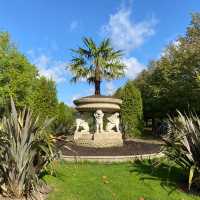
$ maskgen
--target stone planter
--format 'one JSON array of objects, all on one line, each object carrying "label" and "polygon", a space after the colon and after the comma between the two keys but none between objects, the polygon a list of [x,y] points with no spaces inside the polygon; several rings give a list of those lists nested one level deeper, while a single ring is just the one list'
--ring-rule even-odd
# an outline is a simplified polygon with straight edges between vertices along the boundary
[{"label": "stone planter", "polygon": [[[95,133],[91,133],[88,123],[84,118],[85,117],[80,117],[76,119],[76,130],[74,134],[74,140],[77,145],[88,147],[102,148],[107,147],[122,146],[123,144],[122,135],[119,128],[120,122],[119,114],[120,110],[120,106],[123,100],[112,97],[104,96],[89,96],[87,97],[83,97],[74,101],[77,111],[84,116],[84,112],[89,112],[93,114],[95,121],[95,125],[96,129]],[[110,114],[110,116],[105,119],[104,113]],[[105,131],[103,124],[106,121]]]}]

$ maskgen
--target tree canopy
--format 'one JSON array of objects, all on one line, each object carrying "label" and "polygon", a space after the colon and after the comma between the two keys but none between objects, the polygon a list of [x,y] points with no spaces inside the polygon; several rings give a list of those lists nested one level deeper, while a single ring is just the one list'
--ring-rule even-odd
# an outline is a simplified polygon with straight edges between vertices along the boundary
[{"label": "tree canopy", "polygon": [[86,79],[89,84],[94,84],[95,86],[95,95],[100,95],[100,84],[103,79],[107,80],[111,80],[119,78],[123,76],[124,75],[124,71],[125,65],[121,62],[122,51],[118,50],[114,50],[112,47],[109,39],[107,39],[103,40],[98,46],[91,38],[84,38],[83,40],[83,44],[84,46],[77,49],[71,50],[74,54],[73,58],[68,68],[69,68],[73,75],[72,82],[76,82],[81,79]]},{"label": "tree canopy", "polygon": [[33,91],[35,88],[35,81],[38,74],[37,71],[36,67],[34,65],[30,64],[26,57],[18,51],[14,44],[11,43],[9,35],[7,32],[0,32],[0,104],[1,116],[5,111],[5,107],[9,104],[10,100],[10,96],[12,96],[16,103],[16,106],[21,108],[25,105],[31,105],[31,98]]},{"label": "tree canopy", "polygon": [[188,27],[185,35],[177,38],[177,40],[168,45],[160,58],[160,59],[150,62],[148,69],[143,71],[134,81],[134,83],[140,90],[142,94],[143,101],[144,113],[145,118],[165,118],[169,114],[175,114],[177,109],[183,112],[188,113],[194,111],[198,114],[200,114],[200,45],[200,13],[196,13],[192,15],[192,19],[191,23]]},{"label": "tree canopy", "polygon": [[128,81],[125,85],[125,86],[120,88],[116,91],[115,96],[122,99],[121,112],[121,117],[123,128],[124,133],[129,136],[140,136],[142,132],[143,128],[143,117],[142,100],[140,91],[137,89],[131,81]]},{"label": "tree canopy", "polygon": [[58,101],[57,96],[56,86],[54,81],[52,80],[46,79],[45,77],[41,77],[37,79],[36,87],[38,88],[34,91],[34,92],[32,108],[33,108],[35,114],[40,116],[41,123],[43,121],[44,121],[47,116],[50,118],[56,118],[57,112]]},{"label": "tree canopy", "polygon": [[[30,63],[26,57],[19,51],[11,40],[9,34],[6,32],[0,32],[0,118],[8,112],[9,112],[10,106],[10,95],[14,99],[17,109],[21,109],[26,106],[32,109],[34,113],[40,116],[40,122],[43,122],[45,118],[49,117],[50,118],[55,117],[55,122],[52,127],[56,129],[59,128],[57,122],[64,120],[62,116],[64,114],[60,110],[61,108],[58,102],[57,95],[56,86],[55,82],[44,77],[39,76],[38,72],[37,67]],[[65,116],[66,122],[65,120],[64,126],[68,127],[73,125],[72,120],[71,121]],[[66,115],[71,116],[74,110],[65,108]]]}]

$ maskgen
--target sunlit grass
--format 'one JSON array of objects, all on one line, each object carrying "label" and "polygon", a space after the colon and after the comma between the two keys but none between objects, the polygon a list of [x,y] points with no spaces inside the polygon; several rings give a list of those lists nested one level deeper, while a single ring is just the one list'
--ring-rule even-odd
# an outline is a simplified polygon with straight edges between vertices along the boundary
[{"label": "sunlit grass", "polygon": [[53,190],[49,195],[48,200],[138,200],[141,196],[146,200],[200,200],[200,197],[190,195],[182,191],[180,186],[184,184],[184,175],[183,177],[179,168],[172,168],[170,172],[165,164],[160,165],[158,168],[153,168],[151,164],[147,161],[139,162],[133,164],[129,163],[121,164],[107,164],[87,163],[71,164],[63,162],[57,165],[56,170],[56,177],[49,176],[45,176],[45,180],[52,186]]}]

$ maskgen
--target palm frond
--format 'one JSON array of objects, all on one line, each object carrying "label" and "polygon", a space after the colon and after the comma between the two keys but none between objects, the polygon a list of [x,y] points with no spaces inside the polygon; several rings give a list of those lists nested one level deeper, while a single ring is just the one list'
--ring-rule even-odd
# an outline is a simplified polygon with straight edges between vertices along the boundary
[{"label": "palm frond", "polygon": [[76,82],[82,78],[84,78],[90,83],[88,84],[104,79],[108,80],[117,79],[123,76],[124,76],[124,72],[125,66],[121,59],[123,52],[120,50],[115,51],[112,47],[109,39],[105,39],[97,46],[94,41],[90,38],[84,38],[83,41],[84,47],[80,47],[76,50],[72,50],[74,54],[74,56],[68,68],[72,73],[73,75],[72,82]]},{"label": "palm frond", "polygon": [[95,42],[91,39],[93,38],[86,38],[86,36],[83,40],[83,42],[87,48],[91,51],[95,51],[97,48]]}]

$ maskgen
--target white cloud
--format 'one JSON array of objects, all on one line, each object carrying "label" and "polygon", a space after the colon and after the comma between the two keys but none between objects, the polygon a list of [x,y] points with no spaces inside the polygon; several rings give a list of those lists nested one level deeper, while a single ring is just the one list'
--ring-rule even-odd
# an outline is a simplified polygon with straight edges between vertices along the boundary
[{"label": "white cloud", "polygon": [[[91,88],[85,92],[89,97],[89,95],[94,95],[95,91],[95,89],[93,85],[91,85]],[[87,94],[87,93],[88,93],[89,94]]]},{"label": "white cloud", "polygon": [[[110,15],[108,23],[102,27],[101,28],[103,35],[109,37],[111,40],[113,45],[116,49],[120,49],[125,51],[126,55],[123,59],[124,63],[127,67],[125,71],[126,77],[133,79],[144,69],[145,69],[145,65],[139,62],[139,61],[136,57],[132,56],[130,56],[133,50],[139,47],[151,36],[155,34],[155,26],[157,22],[157,20],[153,17],[147,20],[136,22],[132,19],[132,7],[130,4],[127,6],[121,6],[116,13],[114,13]],[[115,90],[114,89],[110,83],[106,85],[108,93],[110,93]]]},{"label": "white cloud", "polygon": [[105,92],[107,96],[108,95],[113,95],[113,93],[114,93],[116,89],[112,82],[106,82],[105,86],[106,88]]},{"label": "white cloud", "polygon": [[32,59],[32,63],[35,64],[39,71],[39,75],[47,77],[52,79],[58,83],[66,81],[66,78],[67,72],[65,68],[66,64],[67,63],[63,63],[65,62],[59,60],[55,60],[48,56],[44,54],[42,54],[37,57],[35,57]]},{"label": "white cloud", "polygon": [[145,65],[141,64],[135,57],[131,57],[129,58],[124,58],[123,61],[127,68],[125,69],[125,73],[128,78],[133,79],[143,70],[145,69]]},{"label": "white cloud", "polygon": [[75,20],[70,23],[70,28],[69,26],[70,31],[74,31],[78,26],[78,21]]},{"label": "white cloud", "polygon": [[102,30],[103,34],[111,38],[113,44],[117,49],[121,49],[129,53],[136,48],[142,45],[147,37],[151,36],[155,33],[154,28],[154,24],[155,26],[157,19],[156,21],[153,17],[149,20],[138,22],[136,23],[132,21],[131,16],[132,12],[131,11],[131,6],[127,7],[122,7],[115,13],[110,15],[109,22],[105,25],[102,28]]}]

